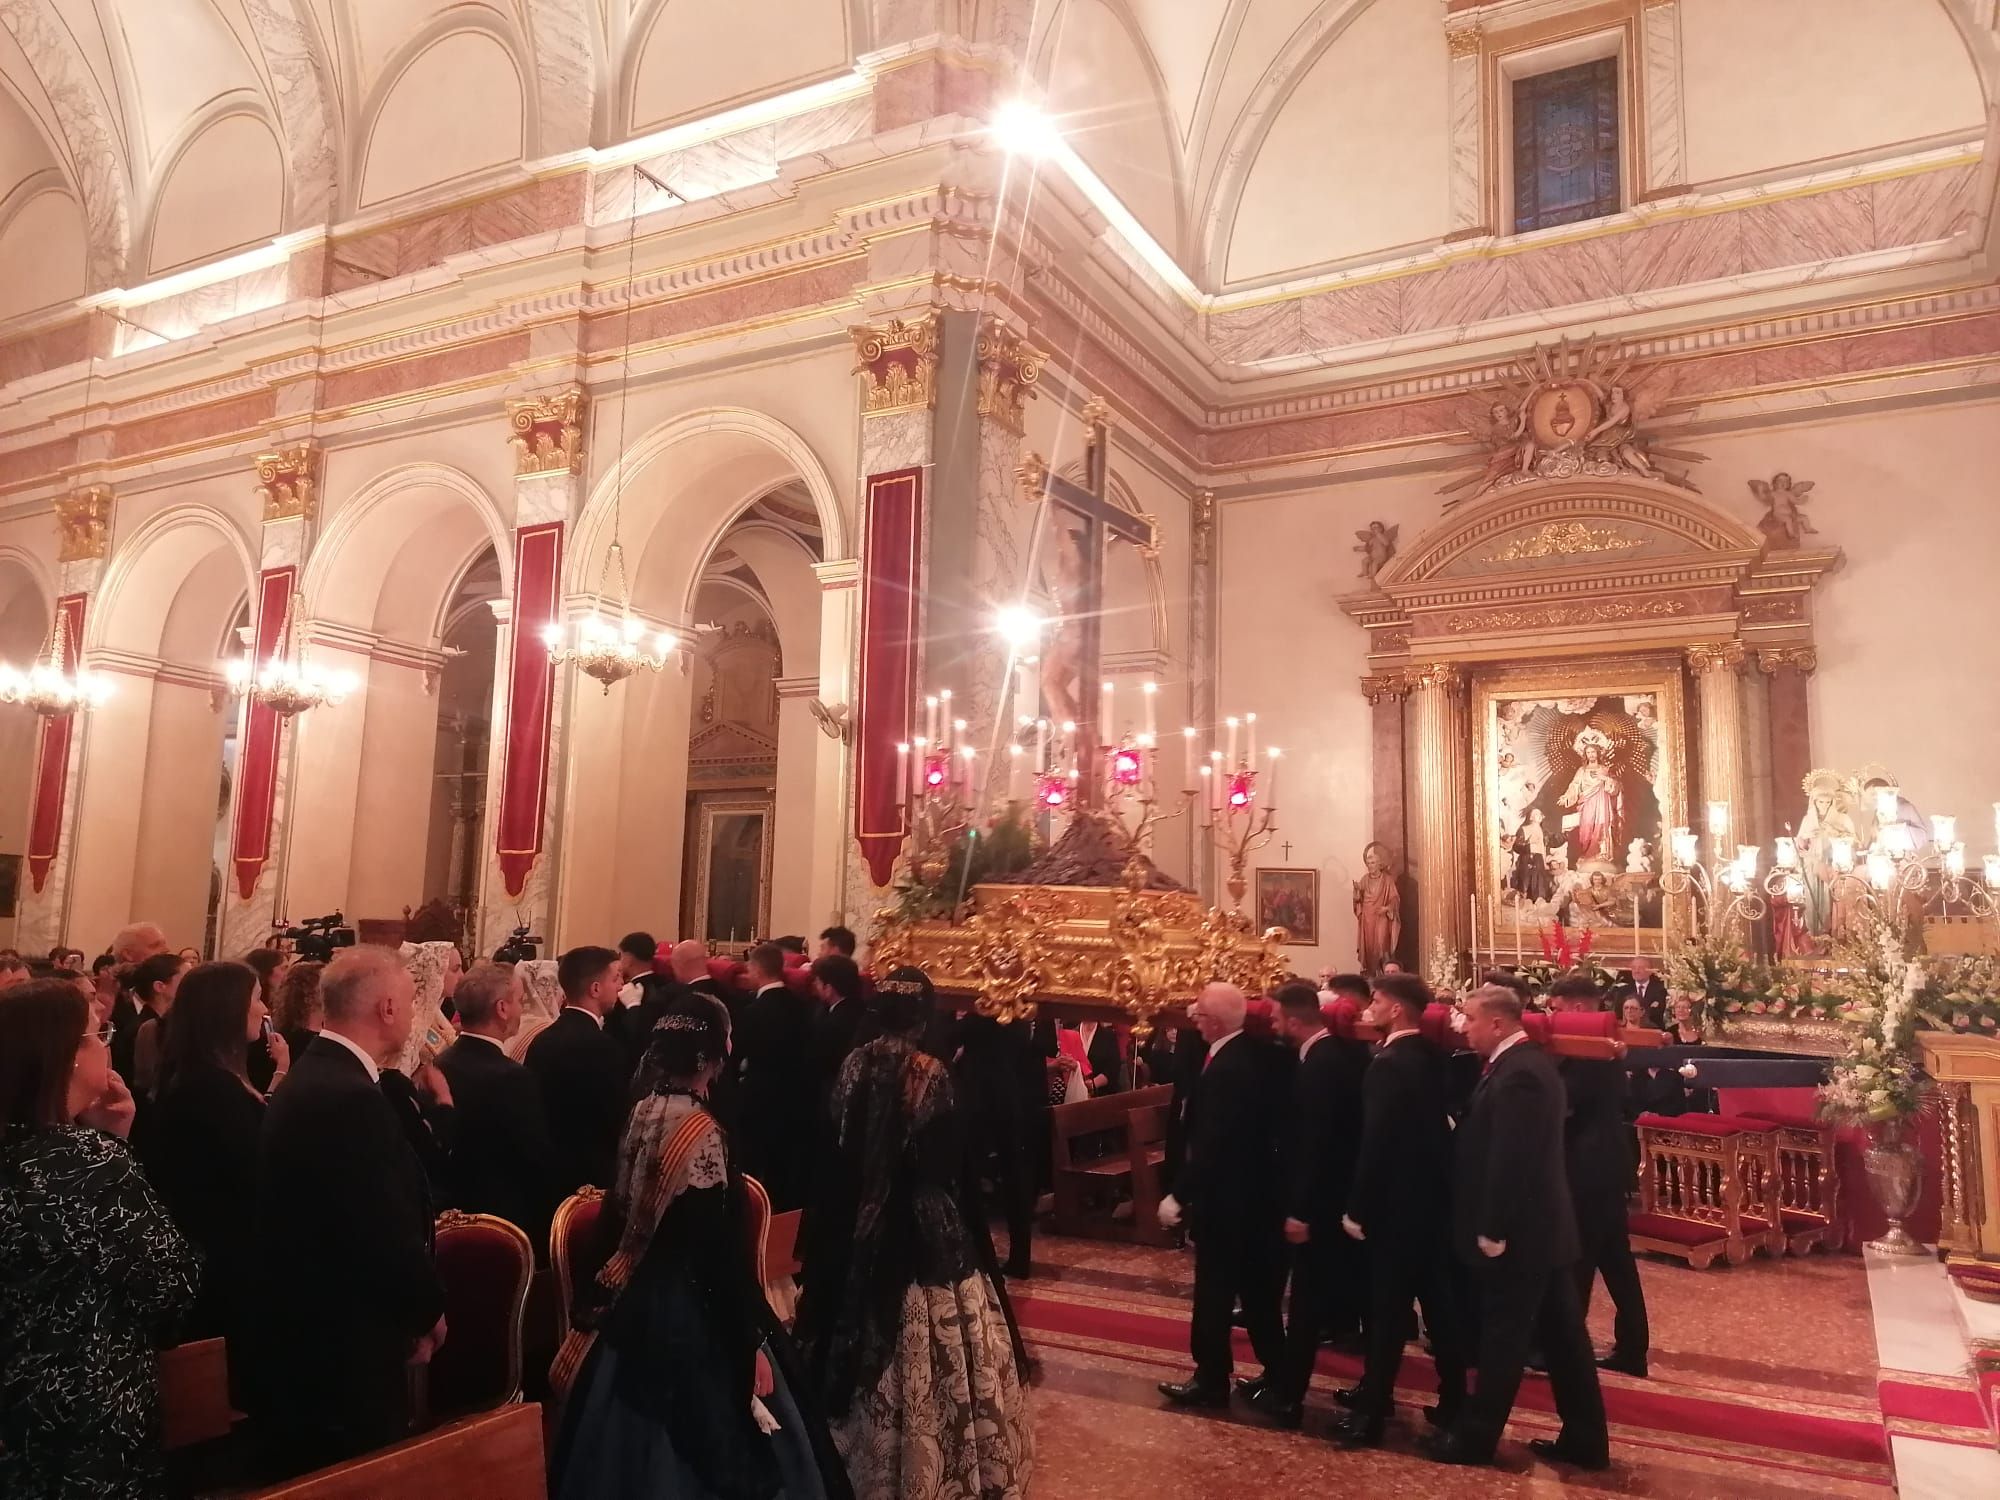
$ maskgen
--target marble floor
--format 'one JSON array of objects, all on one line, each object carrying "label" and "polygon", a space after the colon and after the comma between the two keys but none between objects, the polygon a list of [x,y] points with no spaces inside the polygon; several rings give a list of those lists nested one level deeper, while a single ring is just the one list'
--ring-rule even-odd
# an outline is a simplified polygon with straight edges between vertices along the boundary
[{"label": "marble floor", "polygon": [[[1496,1470],[1452,1470],[1433,1465],[1414,1451],[1427,1368],[1415,1355],[1405,1366],[1403,1403],[1385,1449],[1354,1454],[1335,1449],[1321,1434],[1335,1412],[1330,1390],[1351,1380],[1354,1361],[1325,1353],[1302,1433],[1274,1431],[1246,1410],[1194,1413],[1166,1409],[1154,1385],[1184,1373],[1189,1257],[1172,1251],[1043,1236],[1035,1243],[1034,1278],[1014,1286],[1020,1320],[1040,1369],[1034,1400],[1039,1455],[1034,1493],[1069,1500],[1117,1500],[1337,1488],[1373,1496],[1479,1497],[1605,1494],[1678,1500],[1682,1497],[1883,1496],[1893,1488],[1875,1392],[1876,1353],[1865,1272],[1858,1256],[1824,1256],[1694,1272],[1670,1260],[1642,1262],[1654,1340],[1651,1380],[1604,1377],[1614,1443],[1614,1468],[1594,1476],[1534,1461],[1524,1440],[1556,1431],[1545,1381],[1530,1375]],[[1600,1343],[1608,1343],[1610,1311],[1600,1293],[1591,1320]]]}]

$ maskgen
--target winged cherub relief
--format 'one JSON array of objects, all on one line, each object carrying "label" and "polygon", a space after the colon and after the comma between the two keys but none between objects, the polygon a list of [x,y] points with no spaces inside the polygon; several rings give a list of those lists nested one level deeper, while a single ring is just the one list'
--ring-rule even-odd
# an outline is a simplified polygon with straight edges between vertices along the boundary
[{"label": "winged cherub relief", "polygon": [[1757,523],[1773,550],[1792,550],[1801,547],[1804,536],[1818,532],[1801,507],[1814,486],[1813,480],[1794,480],[1788,473],[1778,472],[1770,481],[1750,480],[1749,487],[1766,508],[1766,513]]}]

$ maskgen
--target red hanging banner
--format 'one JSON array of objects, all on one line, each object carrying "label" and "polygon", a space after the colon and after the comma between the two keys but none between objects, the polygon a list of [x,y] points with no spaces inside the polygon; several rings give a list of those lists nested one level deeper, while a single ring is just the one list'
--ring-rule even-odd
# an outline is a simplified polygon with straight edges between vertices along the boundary
[{"label": "red hanging banner", "polygon": [[564,525],[559,521],[517,529],[508,708],[497,829],[498,860],[507,896],[518,898],[543,848],[555,670],[542,634],[558,617]]},{"label": "red hanging banner", "polygon": [[[249,900],[270,854],[282,720],[273,709],[250,698],[248,704],[239,758],[237,811],[231,854],[240,898]],[[296,581],[297,568],[289,566],[267,570],[261,575],[254,641],[251,655],[253,675],[275,655]]]},{"label": "red hanging banner", "polygon": [[[41,893],[59,848],[75,714],[42,719],[26,856],[33,892]],[[63,624],[63,671],[74,673],[79,667],[88,596],[74,593],[57,599],[55,609]]]},{"label": "red hanging banner", "polygon": [[869,476],[863,527],[860,676],[856,720],[856,834],[875,886],[887,887],[905,835],[896,743],[908,743],[915,704],[922,575],[923,470],[914,468]]}]

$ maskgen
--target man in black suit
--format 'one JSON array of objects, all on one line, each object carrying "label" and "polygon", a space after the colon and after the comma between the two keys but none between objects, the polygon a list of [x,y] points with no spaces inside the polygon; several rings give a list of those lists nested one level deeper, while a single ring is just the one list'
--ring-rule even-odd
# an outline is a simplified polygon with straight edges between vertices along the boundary
[{"label": "man in black suit", "polygon": [[275,1477],[305,1472],[400,1441],[410,1430],[409,1365],[427,1361],[446,1336],[443,1293],[432,1259],[433,1209],[421,1167],[379,1082],[382,1067],[403,1048],[414,1020],[414,981],[394,951],[371,946],[347,949],[326,967],[320,983],[325,1025],[272,1096],[261,1134],[257,1172],[257,1258],[265,1281],[251,1343],[252,1376],[244,1388]]},{"label": "man in black suit", "polygon": [[539,1084],[557,1167],[556,1193],[564,1196],[587,1184],[608,1190],[613,1184],[618,1149],[629,1104],[632,1068],[624,1047],[605,1030],[605,1018],[616,1002],[619,983],[615,950],[587,945],[560,956],[556,975],[565,1001],[556,1019],[533,1038],[523,1060]]},{"label": "man in black suit", "polygon": [[1384,1034],[1363,1079],[1361,1141],[1340,1227],[1364,1249],[1368,1268],[1367,1346],[1362,1380],[1345,1399],[1352,1409],[1334,1428],[1334,1435],[1347,1446],[1374,1446],[1381,1442],[1412,1321],[1412,1303],[1421,1306],[1439,1379],[1439,1401],[1426,1415],[1434,1425],[1449,1425],[1464,1402],[1467,1335],[1449,1252],[1451,1153],[1447,1068],[1442,1052],[1421,1035],[1421,1020],[1433,997],[1417,976],[1387,972],[1374,980],[1366,1019]]},{"label": "man in black suit", "polygon": [[822,1007],[813,1023],[813,1064],[819,1120],[826,1120],[831,1093],[848,1055],[859,1045],[859,1033],[866,1005],[862,976],[852,958],[837,954],[822,956],[811,967],[811,985]]},{"label": "man in black suit", "polygon": [[1282,1210],[1278,1163],[1278,1134],[1286,1093],[1275,1087],[1268,1047],[1242,1035],[1247,999],[1233,984],[1212,983],[1193,1006],[1192,1019],[1208,1047],[1189,1101],[1186,1155],[1172,1193],[1160,1201],[1160,1223],[1170,1229],[1186,1221],[1197,1250],[1190,1341],[1195,1370],[1187,1381],[1161,1383],[1160,1392],[1177,1405],[1219,1407],[1228,1405],[1232,1370],[1232,1314],[1240,1298],[1245,1326],[1265,1374],[1242,1387],[1251,1398],[1280,1379],[1286,1354],[1279,1308],[1282,1286]]},{"label": "man in black suit", "polygon": [[[1627,1205],[1636,1180],[1638,1153],[1635,1133],[1626,1115],[1627,1078],[1622,1062],[1610,1059],[1562,1058],[1558,1065],[1568,1101],[1565,1134],[1567,1176],[1579,1234],[1580,1252],[1575,1269],[1579,1300],[1587,1318],[1593,1282],[1600,1272],[1615,1308],[1613,1352],[1599,1361],[1599,1367],[1642,1378],[1648,1373],[1649,1325],[1643,1289],[1630,1244]],[[1552,1010],[1596,1012],[1603,1004],[1594,981],[1581,976],[1558,981],[1548,992]]]},{"label": "man in black suit", "polygon": [[617,965],[620,987],[615,1008],[606,1018],[606,1029],[623,1045],[634,1068],[643,1056],[655,1025],[674,995],[674,984],[668,976],[654,972],[654,961],[659,948],[650,932],[639,931],[627,934],[619,943]]},{"label": "man in black suit", "polygon": [[1351,1334],[1359,1324],[1360,1246],[1340,1229],[1361,1134],[1363,1081],[1369,1062],[1366,1045],[1333,1036],[1324,1024],[1318,992],[1308,983],[1293,980],[1275,992],[1282,1035],[1299,1054],[1281,1148],[1285,1215],[1284,1236],[1292,1248],[1291,1288],[1283,1383],[1268,1386],[1253,1403],[1282,1427],[1298,1427],[1319,1344],[1330,1325],[1340,1334]]},{"label": "man in black suit", "polygon": [[785,951],[774,943],[760,943],[749,952],[748,964],[755,993],[743,1016],[742,1030],[736,1040],[740,1086],[741,1134],[744,1170],[764,1184],[775,1212],[787,1212],[804,1206],[808,1176],[818,1154],[817,1136],[822,1127],[817,1114],[813,1042],[814,1002],[790,989],[785,979]]},{"label": "man in black suit", "polygon": [[838,956],[853,960],[858,945],[855,933],[848,926],[836,925],[823,930],[820,936],[820,942],[817,958],[824,958]]},{"label": "man in black suit", "polygon": [[1622,1012],[1623,1001],[1634,997],[1640,1002],[1645,1026],[1655,1029],[1664,1029],[1667,1023],[1668,990],[1662,978],[1653,972],[1650,959],[1642,955],[1632,959],[1627,979],[1613,986],[1610,997],[1614,1010]]},{"label": "man in black suit", "polygon": [[1470,1268],[1478,1299],[1478,1372],[1474,1390],[1452,1428],[1426,1445],[1429,1456],[1451,1464],[1488,1465],[1513,1405],[1531,1345],[1541,1349],[1562,1427],[1556,1440],[1534,1439],[1529,1446],[1543,1457],[1587,1469],[1605,1469],[1610,1464],[1605,1408],[1573,1273],[1580,1249],[1564,1160],[1565,1095],[1553,1062],[1522,1031],[1520,997],[1508,988],[1487,984],[1465,1001],[1465,1041],[1487,1061],[1455,1145],[1452,1242],[1459,1259]]},{"label": "man in black suit", "polygon": [[508,1057],[502,1047],[519,1031],[524,1000],[521,977],[510,965],[480,964],[463,976],[456,997],[459,1038],[436,1059],[455,1100],[456,1148],[452,1160],[455,1206],[468,1212],[498,1215],[526,1232],[539,1260],[546,1260],[549,1223],[557,1201],[557,1170],[539,1083],[525,1065]]}]

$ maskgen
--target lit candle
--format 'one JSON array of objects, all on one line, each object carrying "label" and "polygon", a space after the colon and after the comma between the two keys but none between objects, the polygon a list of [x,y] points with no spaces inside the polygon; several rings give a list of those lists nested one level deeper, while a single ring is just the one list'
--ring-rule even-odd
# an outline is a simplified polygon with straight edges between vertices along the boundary
[{"label": "lit candle", "polygon": [[1050,768],[1050,743],[1051,723],[1045,717],[1037,719],[1037,757],[1036,770],[1038,774],[1046,774]]},{"label": "lit candle", "polygon": [[1237,740],[1240,721],[1237,717],[1231,716],[1226,719],[1227,737],[1227,747],[1225,761],[1226,766],[1233,769],[1237,764]]},{"label": "lit candle", "polygon": [[1072,721],[1064,721],[1061,727],[1064,738],[1064,754],[1069,762],[1068,772],[1073,780],[1077,772],[1076,730],[1078,726]]},{"label": "lit candle", "polygon": [[927,715],[925,741],[935,741],[938,732],[939,698],[935,695],[927,695],[926,700]]},{"label": "lit candle", "polygon": [[949,744],[955,745],[962,741],[968,726],[967,721],[961,718],[953,721],[952,728],[953,732]]},{"label": "lit candle", "polygon": [[1996,846],[2000,846],[2000,801],[1996,801],[1993,805],[1995,838]]},{"label": "lit candle", "polygon": [[1195,750],[1196,730],[1190,726],[1184,728],[1182,732],[1184,743],[1184,789],[1191,791],[1197,786],[1195,770]]},{"label": "lit candle", "polygon": [[1956,842],[1955,817],[1950,815],[1933,815],[1931,820],[1934,840],[1941,848],[1948,848]]},{"label": "lit candle", "polygon": [[[961,785],[965,801],[969,804],[973,801],[975,780],[974,767],[976,752],[974,746],[966,745],[961,748],[962,767]],[[964,727],[961,720],[960,727]]]},{"label": "lit candle", "polygon": [[1102,683],[1101,712],[1099,718],[1099,739],[1104,743],[1117,743],[1120,737],[1117,732],[1115,714],[1115,683],[1107,677]]},{"label": "lit candle", "polygon": [[1267,812],[1274,817],[1277,808],[1276,781],[1281,751],[1276,747],[1271,747],[1268,751],[1269,766],[1268,779],[1264,799]]},{"label": "lit candle", "polygon": [[1205,771],[1210,777],[1209,783],[1212,799],[1212,811],[1219,813],[1222,807],[1223,791],[1223,782],[1225,778],[1225,763],[1223,753],[1211,751],[1211,765]]},{"label": "lit candle", "polygon": [[942,750],[948,755],[952,747],[951,732],[951,708],[952,692],[948,688],[938,694],[943,731],[943,737],[939,743]]},{"label": "lit candle", "polygon": [[910,743],[905,742],[896,744],[898,760],[897,787],[906,790],[911,786],[909,767]]},{"label": "lit candle", "polygon": [[1254,771],[1257,758],[1257,714],[1251,713],[1244,716],[1247,729],[1247,755],[1245,764]]},{"label": "lit candle", "polygon": [[1014,663],[1013,670],[1012,705],[1018,714],[1024,696],[1024,684],[1025,664],[1023,660],[1017,658]]},{"label": "lit candle", "polygon": [[[1205,765],[1199,768],[1200,783],[1199,792],[1199,799],[1204,815],[1204,825],[1212,821],[1214,806],[1214,779],[1211,766]],[[2000,860],[2000,856],[1993,859]]]},{"label": "lit candle", "polygon": [[1023,777],[1025,766],[1025,755],[1023,747],[1017,742],[1009,745],[1009,779],[1008,783],[1010,800],[1021,800],[1023,793]]},{"label": "lit candle", "polygon": [[1157,732],[1156,719],[1156,703],[1158,688],[1155,682],[1149,681],[1143,684],[1144,719],[1147,744],[1156,743]]},{"label": "lit candle", "polygon": [[912,801],[921,794],[927,770],[928,750],[930,742],[929,737],[918,737],[914,743],[915,752],[911,785]]}]

